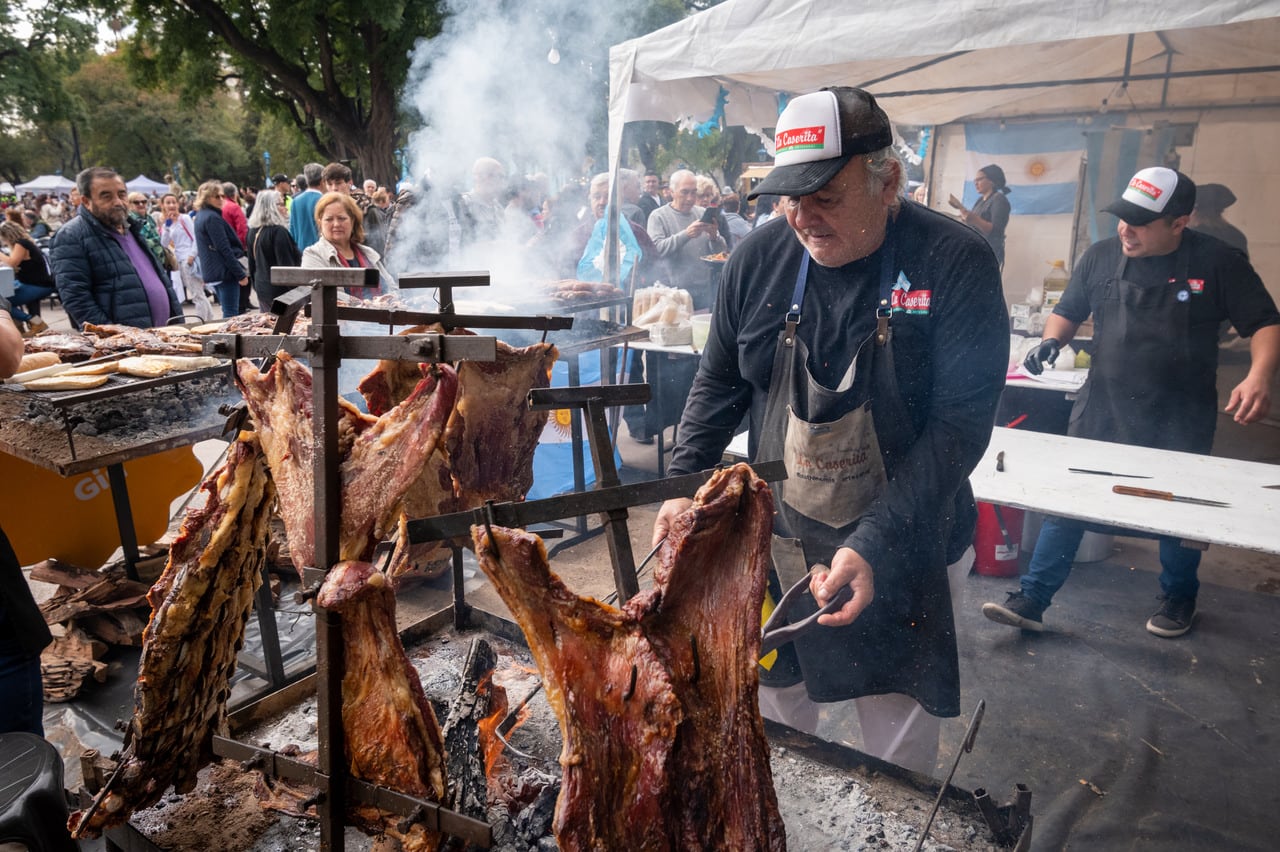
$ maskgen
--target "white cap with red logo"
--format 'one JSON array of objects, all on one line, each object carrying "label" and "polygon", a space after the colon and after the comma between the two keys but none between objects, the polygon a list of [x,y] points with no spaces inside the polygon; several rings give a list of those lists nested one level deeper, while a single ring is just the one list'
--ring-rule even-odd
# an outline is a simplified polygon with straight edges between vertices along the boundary
[{"label": "white cap with red logo", "polygon": [[766,179],[749,194],[750,199],[759,195],[802,196],[817,192],[839,172],[853,156],[886,148],[893,143],[892,127],[886,115],[869,92],[850,87],[835,87],[793,98],[780,115],[775,132],[775,166]]},{"label": "white cap with red logo", "polygon": [[1104,212],[1111,213],[1131,226],[1143,226],[1165,216],[1176,217],[1189,215],[1194,207],[1196,192],[1195,184],[1186,176],[1175,170],[1164,167],[1152,167],[1136,172],[1120,198],[1104,208]]}]

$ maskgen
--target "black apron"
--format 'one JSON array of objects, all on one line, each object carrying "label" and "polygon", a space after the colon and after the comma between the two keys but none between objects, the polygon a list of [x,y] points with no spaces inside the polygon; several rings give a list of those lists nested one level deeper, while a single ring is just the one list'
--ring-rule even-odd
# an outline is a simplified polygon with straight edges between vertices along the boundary
[{"label": "black apron", "polygon": [[[858,518],[885,482],[885,466],[877,436],[887,434],[883,426],[896,422],[904,433],[907,414],[897,392],[889,324],[891,297],[897,273],[891,229],[882,248],[876,330],[860,343],[849,372],[837,390],[821,386],[808,371],[808,349],[797,335],[807,281],[809,254],[803,255],[792,301],[776,347],[757,458],[787,460],[789,479],[775,488],[778,535],[799,539],[805,565],[827,564],[857,524]],[[875,569],[875,599],[852,625],[818,630],[781,649],[760,671],[762,685],[780,687],[803,681],[812,700],[828,702],[891,692],[910,694],[935,716],[958,714],[958,667],[945,565],[940,549],[906,541]],[[858,464],[843,482],[839,465],[827,465],[829,476],[797,476],[794,446],[797,430],[806,436],[829,427],[851,428],[857,431],[845,448],[860,446],[877,457],[865,469]],[[779,573],[770,573],[770,593],[774,600],[797,578],[778,564]],[[833,493],[859,493],[852,504],[828,505],[812,496],[815,488]],[[797,620],[813,612],[817,604],[806,594],[792,619]],[[790,548],[786,541],[775,543],[774,556]],[[924,555],[930,549],[938,551],[931,560]]]},{"label": "black apron", "polygon": [[1107,280],[1102,300],[1095,310],[1094,350],[1090,373],[1072,409],[1068,435],[1160,449],[1207,454],[1211,448],[1217,417],[1216,367],[1217,351],[1217,325],[1214,321],[1194,326],[1191,321],[1191,299],[1204,297],[1194,292],[1188,277],[1190,248],[1184,239],[1175,256],[1175,276],[1172,282],[1147,287],[1125,279],[1128,257],[1122,255],[1114,275]]}]

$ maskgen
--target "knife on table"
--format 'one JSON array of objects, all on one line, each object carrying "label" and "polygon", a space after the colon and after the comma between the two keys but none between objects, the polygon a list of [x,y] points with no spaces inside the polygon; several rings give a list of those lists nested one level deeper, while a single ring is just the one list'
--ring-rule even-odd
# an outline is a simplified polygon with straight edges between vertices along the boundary
[{"label": "knife on table", "polygon": [[1112,489],[1114,493],[1133,496],[1143,497],[1208,506],[1229,507],[1228,503],[1200,498],[1177,495],[1170,492],[1122,485],[1114,485]]},{"label": "knife on table", "polygon": [[1087,474],[1129,478],[1137,478],[1150,479],[1154,477],[1145,475],[1138,475],[1123,473],[1119,473],[1107,471],[1068,467],[1069,472]]}]

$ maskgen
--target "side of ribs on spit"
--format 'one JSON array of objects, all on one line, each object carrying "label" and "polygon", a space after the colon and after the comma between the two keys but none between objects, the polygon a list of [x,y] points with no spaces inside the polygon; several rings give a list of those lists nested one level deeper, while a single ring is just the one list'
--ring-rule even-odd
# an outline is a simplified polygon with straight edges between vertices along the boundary
[{"label": "side of ribs on spit", "polygon": [[274,492],[264,456],[253,433],[243,433],[230,447],[225,464],[204,481],[205,505],[187,512],[163,573],[147,595],[153,612],[145,633],[135,693],[135,713],[128,726],[120,763],[88,808],[73,814],[68,824],[75,838],[98,837],[104,829],[122,824],[136,811],[156,803],[170,785],[184,793],[195,787],[197,771],[212,760],[211,738],[225,732],[225,715],[229,686],[265,558]]},{"label": "side of ribs on spit", "polygon": [[[316,601],[342,618],[344,671],[342,720],[349,771],[354,778],[433,801],[444,799],[446,768],[440,727],[401,644],[395,621],[395,598],[388,578],[367,562],[389,520],[393,519],[404,494],[437,448],[457,396],[456,372],[446,364],[416,366],[420,378],[406,398],[376,418],[342,405],[339,444],[341,491],[339,562],[328,571]],[[297,570],[314,565],[313,388],[310,370],[282,352],[265,374],[246,361],[237,365],[246,400],[277,483],[281,513]],[[416,823],[403,832],[396,815],[353,802],[350,815],[366,831],[395,837],[408,852],[435,850],[440,838]]]},{"label": "side of ribs on spit", "polygon": [[610,849],[649,850],[692,849],[785,850],[785,830],[777,807],[762,720],[757,705],[761,607],[766,583],[773,505],[769,489],[743,464],[716,473],[697,495],[693,507],[677,519],[662,550],[653,588],[633,598],[620,610],[570,592],[550,570],[541,539],[518,529],[472,527],[481,566],[524,631],[563,735],[563,786],[557,805],[555,832],[560,848],[568,851]]}]

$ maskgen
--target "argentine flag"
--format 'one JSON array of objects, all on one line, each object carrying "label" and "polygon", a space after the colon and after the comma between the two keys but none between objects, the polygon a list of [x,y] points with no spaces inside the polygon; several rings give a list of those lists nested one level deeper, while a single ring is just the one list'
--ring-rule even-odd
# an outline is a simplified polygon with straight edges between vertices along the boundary
[{"label": "argentine flag", "polygon": [[970,209],[981,199],[972,179],[982,167],[991,164],[999,166],[1004,172],[1010,192],[1008,196],[1012,215],[1053,215],[1074,213],[1081,159],[1086,147],[1085,129],[1074,120],[1061,120],[1009,124],[1002,128],[999,122],[970,123],[965,125],[965,142],[968,164],[962,202]]},{"label": "argentine flag", "polygon": [[[571,413],[568,408],[550,411],[548,421],[534,455],[533,469],[534,481],[525,499],[535,500],[575,491],[571,426]],[[599,385],[601,380],[600,354],[596,349],[574,356],[579,358],[579,386]],[[586,488],[595,484],[595,475],[590,445],[586,438],[587,429],[584,422],[583,432],[582,459]],[[568,364],[563,356],[553,364],[551,387],[569,387]],[[622,464],[621,456],[614,448],[614,469],[620,468]],[[582,416],[587,417],[584,409]]]}]

